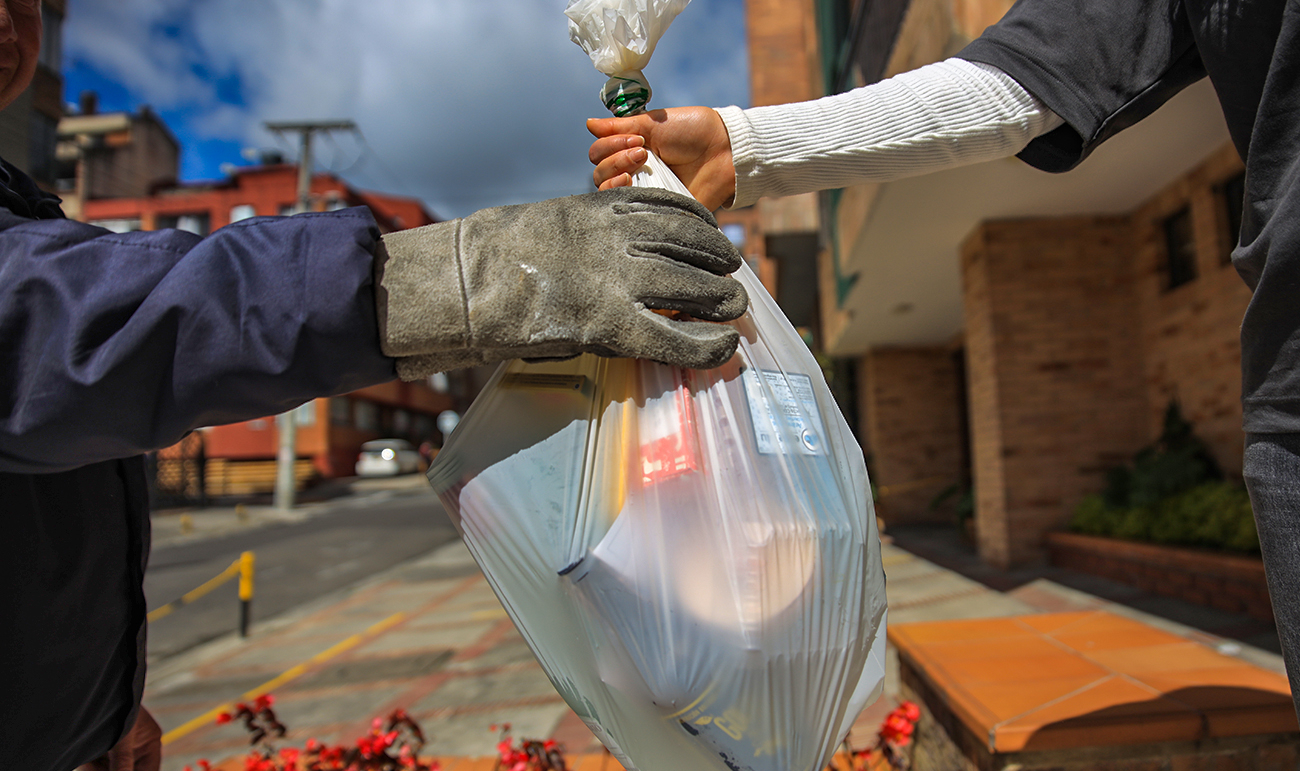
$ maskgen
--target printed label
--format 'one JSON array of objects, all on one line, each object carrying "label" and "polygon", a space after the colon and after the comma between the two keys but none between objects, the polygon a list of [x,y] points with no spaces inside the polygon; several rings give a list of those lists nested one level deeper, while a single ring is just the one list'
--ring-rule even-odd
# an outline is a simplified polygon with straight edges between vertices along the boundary
[{"label": "printed label", "polygon": [[758,449],[761,454],[778,454],[825,455],[825,433],[809,375],[776,371],[762,371],[751,368],[744,371],[742,376]]}]

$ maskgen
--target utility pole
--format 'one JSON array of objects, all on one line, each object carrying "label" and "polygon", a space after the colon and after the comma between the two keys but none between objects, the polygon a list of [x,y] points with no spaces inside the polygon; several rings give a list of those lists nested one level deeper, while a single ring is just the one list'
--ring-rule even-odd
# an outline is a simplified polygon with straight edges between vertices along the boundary
[{"label": "utility pole", "polygon": [[[315,133],[334,131],[357,131],[353,121],[312,121],[308,122],[267,122],[263,124],[267,130],[277,133],[296,132],[300,134],[301,144],[298,167],[296,214],[311,211],[310,195],[313,163],[312,156],[312,140]],[[277,471],[273,505],[278,509],[289,510],[294,507],[296,487],[295,473],[297,424],[295,410],[291,410],[279,416],[279,439],[277,457]]]}]

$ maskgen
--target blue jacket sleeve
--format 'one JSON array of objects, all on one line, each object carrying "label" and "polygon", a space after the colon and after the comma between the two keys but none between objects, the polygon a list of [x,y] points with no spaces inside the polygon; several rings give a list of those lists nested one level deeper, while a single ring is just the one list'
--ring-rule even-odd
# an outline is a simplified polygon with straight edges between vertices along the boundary
[{"label": "blue jacket sleeve", "polygon": [[372,282],[372,252],[380,234],[366,208],[336,212],[244,220],[204,238],[173,230],[119,234],[68,220],[29,220],[0,208],[0,472],[50,472],[137,454],[174,443],[189,430],[281,412],[315,397],[341,393],[395,378],[394,362],[380,352]]}]

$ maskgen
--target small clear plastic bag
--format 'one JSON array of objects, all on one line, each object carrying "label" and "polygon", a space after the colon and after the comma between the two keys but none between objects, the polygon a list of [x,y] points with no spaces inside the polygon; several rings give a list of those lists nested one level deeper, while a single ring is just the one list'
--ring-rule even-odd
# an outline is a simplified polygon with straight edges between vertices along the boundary
[{"label": "small clear plastic bag", "polygon": [[[563,698],[628,770],[815,771],[824,766],[862,708],[880,693],[884,675],[885,586],[864,459],[810,351],[747,265],[734,275],[750,293],[751,309],[734,323],[742,338],[733,360],[712,371],[685,370],[647,361],[583,356],[563,362],[502,364],[429,469],[429,479],[503,605]],[[666,29],[670,20],[620,19],[618,5],[637,13],[680,11],[685,0],[575,0],[569,5],[604,14],[594,28],[618,31]],[[686,191],[669,169],[652,156],[653,168],[636,182]],[[599,42],[583,47],[597,58]]]}]

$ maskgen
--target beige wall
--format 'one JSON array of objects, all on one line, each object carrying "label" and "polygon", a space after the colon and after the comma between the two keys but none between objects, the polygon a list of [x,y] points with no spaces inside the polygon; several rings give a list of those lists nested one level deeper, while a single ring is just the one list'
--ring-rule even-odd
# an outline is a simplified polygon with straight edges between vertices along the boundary
[{"label": "beige wall", "polygon": [[[1134,214],[1136,285],[1146,360],[1144,369],[1149,409],[1147,421],[1151,438],[1158,435],[1165,408],[1175,398],[1200,437],[1207,442],[1225,473],[1240,477],[1244,442],[1242,430],[1239,329],[1251,292],[1227,260],[1233,245],[1228,242],[1225,202],[1217,186],[1242,171],[1242,164],[1231,145],[1226,145],[1197,168],[1159,193]],[[1197,279],[1176,289],[1166,290],[1164,221],[1169,215],[1190,204],[1197,249]]]},{"label": "beige wall", "polygon": [[[1166,406],[1173,398],[1229,475],[1240,475],[1242,453],[1239,327],[1250,293],[1230,265],[1225,202],[1219,185],[1242,170],[1233,148],[1226,146],[1127,216],[1115,218],[1051,218],[983,223],[964,244],[962,257],[973,465],[981,556],[994,564],[1008,566],[1040,559],[1042,534],[1065,525],[1081,495],[1102,490],[1105,469],[1130,461],[1135,452],[1158,438]],[[1191,207],[1198,277],[1180,287],[1168,289],[1165,219],[1185,206]]]},{"label": "beige wall", "polygon": [[955,349],[943,347],[874,350],[859,361],[858,376],[861,435],[871,462],[872,480],[877,488],[877,514],[889,525],[920,522],[953,521],[955,497],[936,509],[930,506],[940,492],[964,480],[963,451],[961,444],[961,392]]},{"label": "beige wall", "polygon": [[1082,218],[989,222],[979,227],[963,246],[966,345],[979,548],[984,560],[1005,567],[1041,559],[1043,534],[1063,526],[1080,497],[1101,487],[1104,471],[1128,458],[1147,438],[1147,414],[1137,309],[1131,276],[1131,229],[1127,218]]}]

